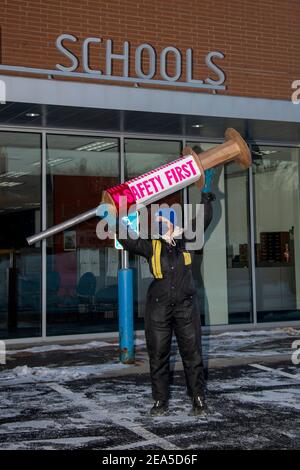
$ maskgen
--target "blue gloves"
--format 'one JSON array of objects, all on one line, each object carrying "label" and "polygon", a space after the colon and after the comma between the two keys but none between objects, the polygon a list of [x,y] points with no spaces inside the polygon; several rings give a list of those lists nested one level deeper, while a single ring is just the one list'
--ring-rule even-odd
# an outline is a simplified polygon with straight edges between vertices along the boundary
[{"label": "blue gloves", "polygon": [[106,220],[109,229],[115,231],[116,231],[120,222],[124,228],[128,228],[128,230],[137,234],[139,230],[139,221],[137,212],[130,213],[126,216],[119,218],[117,214],[112,213],[109,209],[110,209],[110,205],[105,203],[101,203],[96,210],[96,216]]},{"label": "blue gloves", "polygon": [[115,216],[109,210],[109,204],[106,204],[104,203],[99,205],[96,211],[96,216],[97,216],[101,218],[106,219],[108,224],[109,228],[112,228],[116,226],[117,222],[117,220]]},{"label": "blue gloves", "polygon": [[211,187],[213,179],[213,177],[215,173],[215,168],[212,168],[205,170],[205,184],[202,190],[203,193],[210,193],[211,191]]}]

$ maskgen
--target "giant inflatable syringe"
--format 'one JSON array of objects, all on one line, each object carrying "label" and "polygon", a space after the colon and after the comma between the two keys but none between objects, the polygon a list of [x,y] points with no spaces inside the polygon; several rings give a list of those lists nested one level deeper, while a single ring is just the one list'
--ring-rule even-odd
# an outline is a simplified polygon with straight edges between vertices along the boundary
[{"label": "giant inflatable syringe", "polygon": [[[116,212],[119,212],[121,201],[126,200],[127,208],[133,205],[138,209],[142,206],[148,205],[168,195],[194,183],[201,189],[205,183],[205,170],[227,162],[234,161],[243,168],[248,168],[251,164],[251,157],[249,149],[246,143],[237,131],[232,128],[228,128],[225,132],[225,142],[198,155],[189,147],[184,148],[181,157],[171,162],[126,182],[105,190],[102,193],[102,198],[100,203],[109,203]],[[40,233],[27,238],[27,242],[31,245],[43,239],[47,238],[71,227],[77,224],[90,219],[96,216],[97,207],[43,231]]]}]

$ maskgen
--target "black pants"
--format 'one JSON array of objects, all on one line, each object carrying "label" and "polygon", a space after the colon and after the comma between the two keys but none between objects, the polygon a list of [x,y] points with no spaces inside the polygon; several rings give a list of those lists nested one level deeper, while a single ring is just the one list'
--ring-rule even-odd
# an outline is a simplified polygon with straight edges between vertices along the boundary
[{"label": "black pants", "polygon": [[204,375],[202,353],[201,338],[200,314],[197,297],[193,296],[183,300],[175,305],[162,305],[158,302],[152,301],[147,303],[145,318],[145,329],[146,343],[149,356],[150,366],[150,374],[152,386],[152,395],[154,400],[168,400],[170,395],[170,369],[169,365],[170,359],[172,335],[174,330],[177,341],[184,368],[187,389],[190,396],[196,396],[204,392]]}]

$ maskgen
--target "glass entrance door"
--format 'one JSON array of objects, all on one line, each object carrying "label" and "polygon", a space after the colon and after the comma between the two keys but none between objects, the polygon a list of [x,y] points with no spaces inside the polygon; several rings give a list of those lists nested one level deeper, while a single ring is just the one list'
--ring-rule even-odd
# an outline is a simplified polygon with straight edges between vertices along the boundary
[{"label": "glass entrance door", "polygon": [[39,134],[8,132],[0,132],[0,271],[0,338],[32,337],[40,335],[41,331],[41,248],[39,243],[33,246],[27,244],[26,237],[40,231],[41,169],[41,139]]},{"label": "glass entrance door", "polygon": [[300,251],[299,247],[300,236],[299,163],[299,149],[295,148],[261,146],[253,148],[253,172],[254,194],[255,230],[256,289],[257,318],[259,322],[299,320],[300,316]]},{"label": "glass entrance door", "polygon": [[[250,323],[253,317],[252,312],[250,245],[249,232],[248,171],[241,169],[238,165],[232,163],[217,168],[211,189],[217,199],[212,203],[213,211],[213,218],[205,234],[205,243],[203,249],[195,253],[193,271],[197,286],[201,309],[202,325],[221,325],[243,323]],[[201,158],[201,152],[215,146],[216,144],[189,142],[188,144]],[[193,185],[189,188],[189,202],[193,205],[200,203],[201,195],[198,188]]]},{"label": "glass entrance door", "polygon": [[[119,266],[119,255],[111,239],[100,240],[96,234],[96,226],[100,219],[96,217],[47,239],[47,335],[79,334],[109,331],[116,331],[118,327],[118,304],[117,273]],[[119,183],[119,140],[114,138],[51,134],[47,136],[47,225],[50,227],[96,207],[100,204],[102,191]]]}]

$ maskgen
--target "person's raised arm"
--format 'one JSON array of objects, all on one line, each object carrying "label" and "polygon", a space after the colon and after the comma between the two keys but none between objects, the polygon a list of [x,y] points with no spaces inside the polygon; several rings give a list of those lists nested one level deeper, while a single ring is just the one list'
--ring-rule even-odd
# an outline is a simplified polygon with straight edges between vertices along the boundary
[{"label": "person's raised arm", "polygon": [[[191,219],[190,224],[191,230],[186,230],[186,241],[193,244],[200,235],[207,230],[212,220],[213,216],[213,206],[212,202],[216,199],[215,194],[211,190],[212,177],[214,172],[215,171],[207,170],[205,172],[205,178],[206,182],[201,192],[201,196],[199,198],[199,203],[203,204],[203,219],[199,218],[199,214],[202,212],[197,211],[196,215]],[[198,223],[203,220],[203,224]]]},{"label": "person's raised arm", "polygon": [[151,257],[153,253],[152,244],[151,240],[143,239],[134,232],[130,227],[123,217],[121,220],[116,214],[115,211],[110,210],[107,204],[101,204],[97,210],[96,215],[102,218],[103,225],[108,224],[108,229],[111,234],[115,234],[119,242],[123,247],[126,250],[133,254],[143,256],[147,258]]}]

